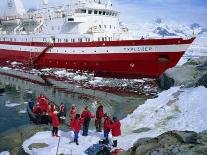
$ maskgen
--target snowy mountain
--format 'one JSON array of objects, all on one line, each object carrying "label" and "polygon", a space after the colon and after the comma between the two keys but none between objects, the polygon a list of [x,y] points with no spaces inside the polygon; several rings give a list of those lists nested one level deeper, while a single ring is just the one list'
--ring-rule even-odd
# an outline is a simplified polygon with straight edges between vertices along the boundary
[{"label": "snowy mountain", "polygon": [[[143,36],[147,38],[162,37],[190,37],[194,34],[193,33],[197,36],[197,35],[201,35],[207,32],[207,28],[203,26],[202,26],[198,23],[193,23],[189,25],[177,24],[179,23],[172,22],[168,22],[161,20],[163,19],[157,18],[159,19],[155,19],[153,22],[149,23],[129,23],[128,25],[130,32],[131,33],[132,33],[134,37],[138,37]],[[124,24],[122,23],[122,25],[126,25]]]}]

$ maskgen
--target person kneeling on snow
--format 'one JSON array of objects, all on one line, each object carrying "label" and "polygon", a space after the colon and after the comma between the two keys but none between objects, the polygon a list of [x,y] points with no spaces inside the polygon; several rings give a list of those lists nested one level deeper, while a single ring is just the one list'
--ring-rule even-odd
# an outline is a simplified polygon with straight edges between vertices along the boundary
[{"label": "person kneeling on snow", "polygon": [[112,133],[113,145],[112,144],[113,147],[117,147],[117,139],[120,135],[121,137],[121,126],[120,121],[116,118],[118,117],[113,117],[113,122],[111,126],[110,124],[110,129],[112,129]]},{"label": "person kneeling on snow", "polygon": [[53,124],[52,136],[61,137],[59,136],[58,135],[58,127],[60,123],[59,124],[59,119],[57,115],[59,113],[56,111],[54,111],[52,117],[52,126]]},{"label": "person kneeling on snow", "polygon": [[71,127],[74,132],[74,142],[77,144],[75,145],[79,145],[78,140],[78,135],[81,128],[81,124],[83,124],[84,120],[80,118],[80,114],[76,114],[75,120],[74,118],[71,123]]}]

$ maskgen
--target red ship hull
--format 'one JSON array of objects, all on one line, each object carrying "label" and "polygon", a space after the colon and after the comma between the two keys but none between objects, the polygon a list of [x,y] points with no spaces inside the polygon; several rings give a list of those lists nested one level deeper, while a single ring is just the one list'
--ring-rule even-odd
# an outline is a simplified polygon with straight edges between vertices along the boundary
[{"label": "red ship hull", "polygon": [[[34,65],[40,68],[64,68],[85,71],[93,72],[99,76],[109,77],[126,78],[151,77],[158,77],[167,69],[175,66],[183,55],[185,51],[170,51],[171,49],[168,51],[158,51],[141,52],[135,51],[123,53],[124,52],[100,53],[96,54],[92,53],[86,54],[87,53],[81,54],[82,53],[74,54],[54,53],[46,52],[36,61]],[[195,38],[192,38],[187,40],[179,39],[156,39],[152,40],[124,41],[105,42],[79,43],[57,43],[53,44],[53,48],[64,47],[68,48],[72,47],[85,48],[93,47],[97,48],[101,46],[108,47],[130,46],[134,47],[139,46],[154,46],[159,45],[164,46],[171,45],[175,45],[179,46],[184,44],[190,45]],[[42,43],[24,43],[0,42],[0,57],[1,61],[16,61],[26,63],[32,58],[37,57],[40,53],[36,52],[30,53],[32,52],[13,50],[1,49],[1,44],[3,45],[28,46],[37,46],[46,47],[46,45]],[[130,49],[134,50],[133,48],[129,48]]]}]

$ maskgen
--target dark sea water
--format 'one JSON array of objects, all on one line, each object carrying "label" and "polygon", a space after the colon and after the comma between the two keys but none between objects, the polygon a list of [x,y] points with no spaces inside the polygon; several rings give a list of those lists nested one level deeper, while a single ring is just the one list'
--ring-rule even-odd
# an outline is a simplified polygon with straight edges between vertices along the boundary
[{"label": "dark sea water", "polygon": [[124,117],[138,107],[139,105],[144,103],[147,98],[142,96],[136,95],[119,95],[111,93],[107,93],[103,91],[84,89],[77,87],[73,85],[73,89],[69,88],[70,86],[63,82],[56,82],[56,84],[52,86],[47,86],[43,84],[39,83],[35,83],[22,78],[6,75],[0,74],[0,82],[5,88],[5,92],[2,94],[0,94],[0,134],[9,130],[13,130],[18,127],[23,127],[26,125],[32,125],[28,117],[26,110],[27,102],[31,97],[36,99],[39,94],[42,93],[48,96],[50,100],[55,102],[58,106],[62,102],[66,104],[67,110],[72,104],[76,104],[79,114],[83,109],[85,105],[89,106],[90,110],[95,114],[96,109],[99,103],[104,106],[104,111],[108,113],[111,117],[116,116],[120,119]]}]

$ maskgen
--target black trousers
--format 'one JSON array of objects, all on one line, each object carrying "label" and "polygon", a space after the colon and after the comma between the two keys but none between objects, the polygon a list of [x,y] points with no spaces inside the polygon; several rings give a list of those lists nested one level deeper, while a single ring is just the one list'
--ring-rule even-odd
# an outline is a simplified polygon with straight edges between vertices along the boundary
[{"label": "black trousers", "polygon": [[58,127],[53,127],[52,134],[53,135],[58,135]]},{"label": "black trousers", "polygon": [[81,135],[86,136],[88,135],[88,130],[90,121],[86,121],[88,122],[84,122],[83,127],[83,134]]}]

